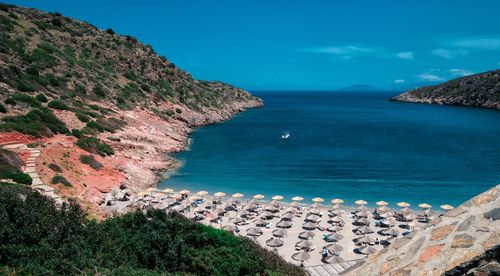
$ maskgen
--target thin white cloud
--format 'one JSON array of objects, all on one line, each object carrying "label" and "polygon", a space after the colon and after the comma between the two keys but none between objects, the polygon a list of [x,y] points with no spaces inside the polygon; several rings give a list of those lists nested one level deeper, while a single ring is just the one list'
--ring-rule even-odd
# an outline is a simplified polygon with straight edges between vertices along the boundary
[{"label": "thin white cloud", "polygon": [[471,75],[475,73],[471,71],[466,69],[450,69],[449,72],[450,73],[452,77],[461,77]]},{"label": "thin white cloud", "polygon": [[436,82],[442,81],[445,79],[437,75],[428,73],[424,73],[416,76],[421,80],[425,81]]},{"label": "thin white cloud", "polygon": [[395,85],[396,84],[400,84],[405,83],[405,80],[403,79],[398,79],[394,80]]},{"label": "thin white cloud", "polygon": [[440,49],[435,49],[431,51],[431,53],[432,55],[446,59],[454,59],[461,56],[466,56],[468,53],[468,51],[455,49],[450,49],[438,48]]},{"label": "thin white cloud", "polygon": [[500,39],[498,38],[474,38],[470,39],[464,39],[455,41],[453,44],[454,47],[463,48],[481,49],[484,50],[499,50],[500,48]]},{"label": "thin white cloud", "polygon": [[410,60],[414,59],[414,53],[412,52],[399,52],[401,53],[396,53],[395,56],[400,59]]},{"label": "thin white cloud", "polygon": [[341,55],[345,56],[350,54],[363,53],[372,52],[373,50],[369,48],[365,47],[358,46],[352,45],[344,45],[342,46],[326,46],[318,47],[303,49],[303,51],[308,52],[317,53],[330,54],[337,55]]}]

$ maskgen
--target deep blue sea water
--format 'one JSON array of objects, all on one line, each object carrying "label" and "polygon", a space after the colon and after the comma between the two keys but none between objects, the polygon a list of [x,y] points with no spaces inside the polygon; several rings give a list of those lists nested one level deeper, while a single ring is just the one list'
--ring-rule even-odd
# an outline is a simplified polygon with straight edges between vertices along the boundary
[{"label": "deep blue sea water", "polygon": [[[296,195],[305,196],[306,202],[317,195],[328,201],[336,197],[342,198],[352,205],[354,200],[363,199],[372,203],[379,200],[391,202],[407,201],[414,206],[419,203],[426,202],[436,207],[445,203],[457,205],[500,182],[500,112],[496,111],[461,107],[396,103],[388,102],[389,98],[397,93],[379,92],[256,92],[265,102],[265,108],[249,110],[222,124],[207,126],[195,130],[189,150],[175,155],[184,165],[159,185],[162,187],[171,187],[175,189],[204,190],[211,192],[222,191],[228,194],[240,192],[250,196],[257,193],[265,194],[267,198],[277,194],[290,198]],[[280,139],[284,130],[290,131],[291,137],[287,140]]]}]

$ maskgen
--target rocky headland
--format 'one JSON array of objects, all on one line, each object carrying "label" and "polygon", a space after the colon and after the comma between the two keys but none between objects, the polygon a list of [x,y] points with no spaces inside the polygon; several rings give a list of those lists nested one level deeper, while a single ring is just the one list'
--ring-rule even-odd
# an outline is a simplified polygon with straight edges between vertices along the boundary
[{"label": "rocky headland", "polygon": [[65,198],[75,198],[92,213],[103,216],[102,210],[97,207],[102,203],[105,194],[118,187],[125,187],[134,192],[156,185],[163,172],[176,167],[176,162],[167,154],[183,150],[187,146],[188,136],[194,127],[221,122],[246,109],[263,106],[263,102],[246,91],[223,83],[196,80],[164,57],[157,54],[150,45],[144,45],[132,36],[118,35],[112,29],[100,30],[88,23],[65,17],[58,13],[48,13],[32,9],[0,4],[0,140],[2,144],[23,143],[42,151],[36,162],[36,170],[43,182],[53,187],[56,193]]},{"label": "rocky headland", "polygon": [[423,87],[408,91],[391,99],[391,101],[413,103],[435,104],[448,105],[475,107],[493,109],[500,109],[500,70],[495,70],[478,74],[467,76],[449,81],[438,85]]}]

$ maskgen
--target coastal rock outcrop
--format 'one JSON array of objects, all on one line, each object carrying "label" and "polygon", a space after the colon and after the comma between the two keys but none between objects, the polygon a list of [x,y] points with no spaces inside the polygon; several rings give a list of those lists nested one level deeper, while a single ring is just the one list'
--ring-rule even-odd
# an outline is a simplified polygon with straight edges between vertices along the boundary
[{"label": "coastal rock outcrop", "polygon": [[449,81],[445,83],[437,85],[423,87],[408,91],[404,93],[392,98],[391,101],[399,102],[432,104],[453,105],[485,108],[492,109],[500,109],[500,70],[495,70],[478,74],[467,76]]},{"label": "coastal rock outcrop", "polygon": [[354,275],[466,275],[491,275],[487,273],[498,273],[500,266],[498,262],[500,251],[500,221],[493,216],[500,205],[500,184],[475,197],[453,210],[442,216],[437,223],[428,225],[420,229],[415,229],[413,236],[400,238],[383,250],[368,257],[363,265],[350,273]]}]

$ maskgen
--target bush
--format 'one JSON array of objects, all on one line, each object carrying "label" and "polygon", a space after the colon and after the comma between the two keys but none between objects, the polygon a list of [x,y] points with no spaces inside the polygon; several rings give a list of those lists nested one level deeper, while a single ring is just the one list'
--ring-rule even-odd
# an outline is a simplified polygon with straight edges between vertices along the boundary
[{"label": "bush", "polygon": [[106,94],[103,87],[99,84],[98,84],[94,86],[93,90],[94,94],[95,94],[99,97],[103,98],[107,95]]},{"label": "bush", "polygon": [[59,184],[59,183],[65,186],[70,187],[73,185],[64,177],[60,175],[56,175],[52,178],[51,183],[55,185],[55,184]]},{"label": "bush", "polygon": [[0,169],[0,178],[5,179],[11,179],[16,183],[28,185],[32,185],[32,179],[28,174],[24,173],[19,170],[15,169],[9,169],[11,170],[6,169],[2,169],[1,171]]},{"label": "bush", "polygon": [[72,135],[77,138],[82,138],[83,136],[83,135],[80,130],[76,129],[72,129],[71,132]]},{"label": "bush", "polygon": [[44,108],[40,108],[31,110],[28,114],[19,116],[8,116],[1,119],[5,122],[0,125],[0,131],[17,131],[26,134],[39,137],[44,136],[50,136],[55,133],[60,133],[64,134],[68,132],[68,130],[63,122],[59,121],[56,116],[52,113],[50,109]]},{"label": "bush", "polygon": [[[236,236],[221,230],[190,221],[175,212],[167,214],[161,210],[130,213],[105,220],[101,222],[88,220],[87,214],[73,201],[58,208],[53,200],[26,189],[20,191],[13,188],[0,185],[0,200],[2,244],[0,255],[0,265],[16,269],[10,270],[22,275],[207,275],[306,275],[302,269],[283,260],[276,254],[260,247],[248,238]],[[18,195],[24,194],[23,199]]]},{"label": "bush", "polygon": [[42,94],[38,94],[35,98],[40,102],[46,103],[47,101],[48,103],[48,100],[46,96]]},{"label": "bush", "polygon": [[98,161],[91,155],[80,155],[80,159],[81,163],[88,165],[91,167],[96,170],[100,170],[101,169],[103,165]]},{"label": "bush", "polygon": [[35,91],[35,90],[34,86],[30,83],[26,81],[22,81],[20,80],[18,84],[17,89],[22,92],[31,92]]},{"label": "bush", "polygon": [[85,122],[86,123],[90,121],[90,117],[85,114],[81,113],[82,112],[78,112],[77,111],[76,116],[81,122]]},{"label": "bush", "polygon": [[113,155],[114,151],[111,146],[99,140],[98,138],[94,137],[83,137],[85,138],[80,138],[76,143],[77,146],[86,151],[94,154],[98,154],[102,156],[106,156]]},{"label": "bush", "polygon": [[0,112],[3,113],[7,113],[7,111],[6,107],[2,104],[0,104]]},{"label": "bush", "polygon": [[57,173],[62,173],[63,171],[63,169],[58,165],[54,163],[50,163],[48,166],[50,169]]},{"label": "bush", "polygon": [[52,100],[52,101],[48,103],[48,107],[55,109],[62,110],[69,110],[69,108],[65,103],[60,100],[59,100],[55,99],[57,100]]},{"label": "bush", "polygon": [[182,114],[182,109],[178,108],[175,109],[176,113],[180,114],[181,112]]},{"label": "bush", "polygon": [[11,98],[8,98],[4,100],[4,103],[10,105],[16,105],[16,101],[15,100]]},{"label": "bush", "polygon": [[113,35],[115,34],[114,30],[110,28],[109,27],[106,31],[106,33]]},{"label": "bush", "polygon": [[32,107],[40,107],[41,105],[39,101],[34,97],[32,97],[23,93],[15,93],[11,95],[5,102],[6,103],[12,104],[13,101],[14,105],[20,102],[24,103]]}]

